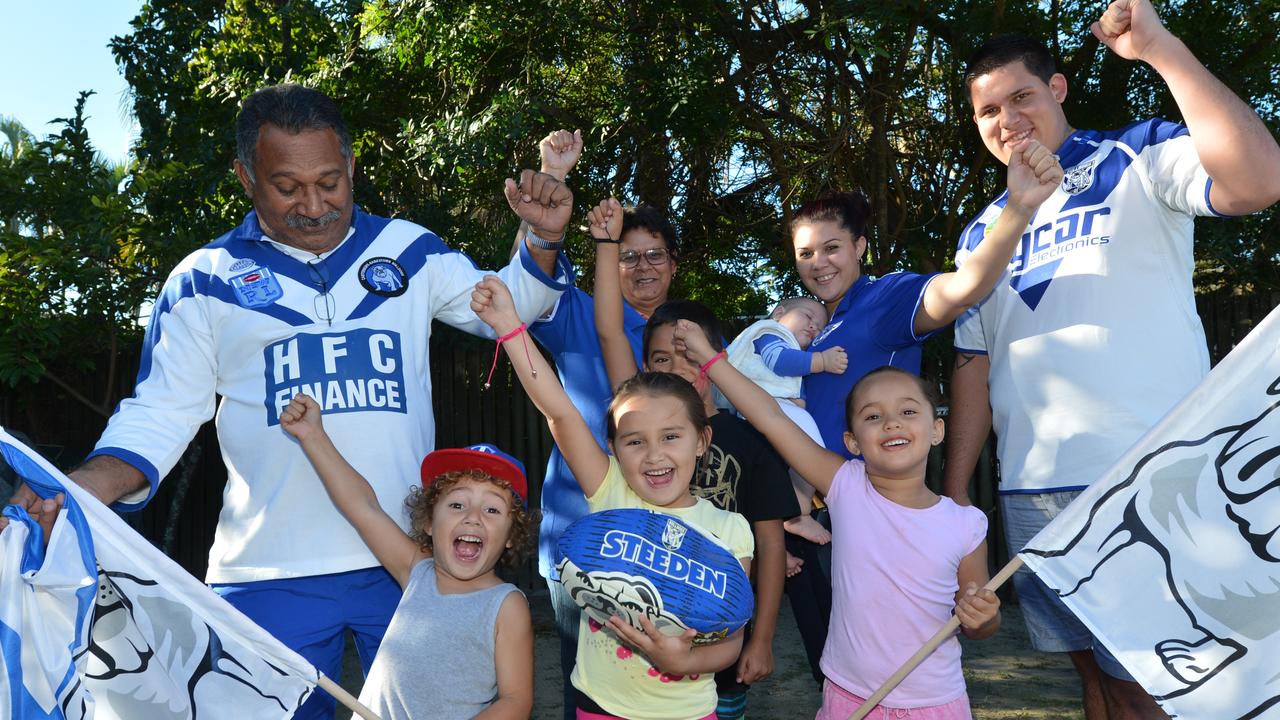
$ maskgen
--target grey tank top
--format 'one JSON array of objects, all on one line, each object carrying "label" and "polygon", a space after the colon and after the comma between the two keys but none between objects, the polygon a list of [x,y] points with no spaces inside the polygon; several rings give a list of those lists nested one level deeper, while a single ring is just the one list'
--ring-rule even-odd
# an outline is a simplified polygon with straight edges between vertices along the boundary
[{"label": "grey tank top", "polygon": [[424,559],[412,568],[409,583],[385,634],[359,699],[384,720],[463,720],[473,718],[496,699],[495,641],[497,614],[507,595],[520,590],[506,583],[479,591],[457,594],[439,594],[432,559]]}]

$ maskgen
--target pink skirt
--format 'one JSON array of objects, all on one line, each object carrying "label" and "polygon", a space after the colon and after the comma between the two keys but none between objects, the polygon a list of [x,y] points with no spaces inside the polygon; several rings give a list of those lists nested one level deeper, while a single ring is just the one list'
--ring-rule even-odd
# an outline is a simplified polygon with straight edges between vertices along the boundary
[{"label": "pink skirt", "polygon": [[[912,708],[895,708],[879,705],[869,713],[866,717],[872,720],[895,720],[908,717],[912,720],[973,720],[967,694],[942,705]],[[866,700],[846,690],[828,679],[823,684],[823,703],[814,720],[847,720]]]}]

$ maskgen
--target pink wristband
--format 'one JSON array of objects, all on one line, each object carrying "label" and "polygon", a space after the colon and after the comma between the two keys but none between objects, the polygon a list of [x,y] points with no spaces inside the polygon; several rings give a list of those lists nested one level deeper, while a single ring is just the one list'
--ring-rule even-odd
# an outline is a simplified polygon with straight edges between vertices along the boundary
[{"label": "pink wristband", "polygon": [[726,350],[722,350],[700,367],[699,375],[705,377],[709,371],[710,368],[718,361],[727,357]]},{"label": "pink wristband", "polygon": [[498,338],[497,341],[500,344],[510,339],[515,337],[526,330],[528,326],[524,323],[522,323],[507,334]]},{"label": "pink wristband", "polygon": [[[526,331],[527,327],[526,323],[521,323],[520,325],[505,335],[497,338],[492,364],[484,385],[485,390],[489,388],[491,383],[492,377],[495,371],[499,353],[499,350],[504,342],[517,336]],[[528,361],[531,364],[529,353],[526,341],[522,337],[522,345]],[[536,370],[532,370],[533,377],[536,378],[537,374]]]}]

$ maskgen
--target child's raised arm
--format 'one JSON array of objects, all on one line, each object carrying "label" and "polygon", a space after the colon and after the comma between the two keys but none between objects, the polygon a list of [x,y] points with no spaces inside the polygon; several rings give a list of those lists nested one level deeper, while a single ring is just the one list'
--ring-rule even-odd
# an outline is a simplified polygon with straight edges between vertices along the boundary
[{"label": "child's raised arm", "polygon": [[588,212],[589,231],[596,245],[596,260],[594,282],[594,304],[596,328],[610,385],[615,390],[623,382],[637,373],[634,354],[625,331],[623,302],[619,272],[619,261],[623,214],[622,207],[615,198],[608,198]]},{"label": "child's raised arm", "polygon": [[498,336],[527,394],[547,420],[552,436],[588,498],[596,493],[608,470],[609,458],[600,448],[582,416],[562,387],[552,369],[530,338],[515,312],[509,289],[495,276],[488,276],[476,285],[472,295],[471,307],[478,317],[492,328]]},{"label": "child's raised arm", "polygon": [[949,324],[964,311],[984,298],[1001,278],[1023,233],[1041,205],[1057,188],[1063,177],[1063,171],[1056,155],[1035,140],[1026,140],[1015,147],[1008,166],[1008,196],[1005,206],[990,231],[958,271],[940,274],[928,284],[914,320],[914,329],[919,336]]},{"label": "child's raised arm", "polygon": [[406,587],[413,565],[428,555],[382,508],[371,486],[343,457],[323,428],[320,405],[308,395],[298,394],[280,415],[281,427],[298,440],[334,504],[357,532],[382,565],[402,587]]},{"label": "child's raised arm", "polygon": [[539,152],[541,164],[541,172],[549,174],[562,182],[566,180],[569,172],[576,164],[581,155],[583,148],[583,143],[581,130],[570,131],[563,129],[552,132],[539,142]]},{"label": "child's raised arm", "polygon": [[[832,478],[845,461],[844,457],[826,449],[816,443],[782,411],[777,401],[726,361],[714,361],[707,368],[707,376],[759,432],[763,434],[791,467],[824,494],[829,491]],[[690,361],[705,367],[708,362],[721,358],[711,347],[701,327],[695,323],[681,319],[676,324],[673,337],[677,351],[683,350]]]}]

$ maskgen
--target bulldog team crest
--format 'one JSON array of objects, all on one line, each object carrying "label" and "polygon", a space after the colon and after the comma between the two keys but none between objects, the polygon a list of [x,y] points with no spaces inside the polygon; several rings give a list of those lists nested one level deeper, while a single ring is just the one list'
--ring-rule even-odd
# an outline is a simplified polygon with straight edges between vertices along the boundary
[{"label": "bulldog team crest", "polygon": [[366,261],[360,266],[358,275],[361,285],[370,292],[385,297],[396,297],[406,293],[409,278],[403,268],[396,260],[386,257],[375,257]]},{"label": "bulldog team crest", "polygon": [[281,285],[269,268],[261,267],[254,267],[248,271],[231,278],[230,282],[238,303],[244,308],[256,308],[270,305],[283,296],[283,291]]},{"label": "bulldog team crest", "polygon": [[663,533],[662,540],[665,547],[670,550],[679,550],[683,543],[686,533],[686,527],[669,519]]},{"label": "bulldog team crest", "polygon": [[1091,161],[1077,165],[1064,175],[1061,185],[1062,190],[1071,195],[1077,195],[1088,189],[1093,184],[1093,171],[1094,163]]}]

